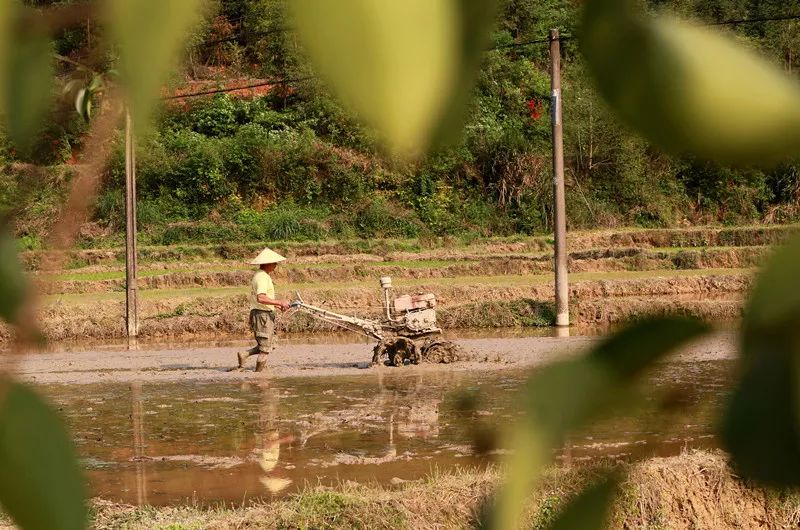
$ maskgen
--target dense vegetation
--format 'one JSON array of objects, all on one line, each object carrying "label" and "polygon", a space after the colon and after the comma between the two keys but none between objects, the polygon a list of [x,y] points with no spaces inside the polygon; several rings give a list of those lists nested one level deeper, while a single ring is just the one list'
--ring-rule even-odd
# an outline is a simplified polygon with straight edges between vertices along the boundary
[{"label": "dense vegetation", "polygon": [[[548,56],[546,44],[513,45],[546,37],[548,28],[559,27],[565,35],[577,35],[579,2],[571,0],[504,0],[493,37],[493,50],[487,51],[462,138],[410,167],[382,156],[378,140],[334,100],[306,67],[283,11],[284,0],[232,0],[219,3],[192,40],[185,69],[175,76],[174,89],[196,80],[218,80],[222,87],[232,79],[304,79],[263,89],[247,97],[225,93],[166,101],[155,128],[140,137],[138,155],[139,219],[143,242],[160,244],[238,240],[299,240],[323,238],[421,237],[529,234],[547,231],[552,220]],[[690,158],[665,155],[619,125],[595,95],[578,51],[577,38],[563,44],[564,111],[569,224],[574,228],[795,221],[800,213],[799,159],[770,169],[728,168]],[[87,127],[67,99],[53,110],[51,119],[32,152],[23,156],[0,140],[0,211],[16,210],[18,235],[26,248],[40,246],[72,174],[69,164],[80,163],[81,137]],[[791,3],[774,0],[650,0],[650,7],[714,22],[795,14]],[[120,243],[123,219],[124,162],[121,137],[95,210],[95,223],[84,231],[85,245]],[[725,26],[793,73],[800,62],[800,20]],[[111,56],[97,46],[103,39],[88,22],[85,28],[66,31],[54,44],[64,78],[74,74],[75,61],[102,73],[114,65]]]}]

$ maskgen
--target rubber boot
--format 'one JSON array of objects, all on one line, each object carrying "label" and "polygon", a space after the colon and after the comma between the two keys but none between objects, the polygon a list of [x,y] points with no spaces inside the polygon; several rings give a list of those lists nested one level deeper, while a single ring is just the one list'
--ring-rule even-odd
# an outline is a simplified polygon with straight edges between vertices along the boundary
[{"label": "rubber boot", "polygon": [[263,371],[266,366],[266,360],[258,360],[256,364],[255,372],[259,372]]},{"label": "rubber boot", "polygon": [[238,361],[238,367],[240,370],[243,369],[246,361],[249,356],[249,352],[241,351],[237,353]]}]

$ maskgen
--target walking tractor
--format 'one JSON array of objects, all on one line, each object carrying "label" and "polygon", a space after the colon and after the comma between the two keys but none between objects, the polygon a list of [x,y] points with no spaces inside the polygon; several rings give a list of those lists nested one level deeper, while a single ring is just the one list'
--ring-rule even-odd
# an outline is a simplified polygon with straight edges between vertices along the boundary
[{"label": "walking tractor", "polygon": [[449,363],[459,360],[459,356],[463,357],[463,352],[458,345],[441,337],[442,330],[436,324],[436,300],[434,294],[407,295],[393,298],[391,277],[380,277],[380,284],[383,291],[383,317],[379,320],[373,320],[344,315],[305,303],[298,293],[297,298],[291,303],[291,307],[304,312],[315,318],[346,329],[372,337],[378,341],[373,351],[372,364],[382,363],[394,366],[424,362],[439,363]]}]

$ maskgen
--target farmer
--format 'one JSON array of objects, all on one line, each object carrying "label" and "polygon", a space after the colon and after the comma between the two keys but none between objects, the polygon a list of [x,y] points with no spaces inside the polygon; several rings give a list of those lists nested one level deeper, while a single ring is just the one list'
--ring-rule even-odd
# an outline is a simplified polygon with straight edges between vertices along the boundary
[{"label": "farmer", "polygon": [[259,372],[263,370],[266,364],[266,357],[274,347],[273,342],[274,338],[276,307],[284,311],[289,309],[290,305],[288,301],[275,298],[275,292],[273,282],[270,275],[275,269],[278,263],[287,259],[266,247],[257,257],[250,262],[253,265],[258,265],[259,269],[254,275],[251,282],[249,325],[254,334],[257,345],[246,351],[238,352],[238,369],[243,371],[245,362],[249,356],[258,354],[255,371]]}]

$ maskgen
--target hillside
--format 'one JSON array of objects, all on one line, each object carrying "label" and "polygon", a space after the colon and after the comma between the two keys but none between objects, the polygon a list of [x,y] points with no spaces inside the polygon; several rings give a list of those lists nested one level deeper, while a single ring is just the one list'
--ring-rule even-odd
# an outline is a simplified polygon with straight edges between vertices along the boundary
[{"label": "hillside", "polygon": [[[458,237],[464,243],[478,237],[543,234],[551,225],[549,89],[547,48],[541,44],[518,45],[544,36],[550,26],[577,37],[578,1],[504,0],[468,114],[462,138],[413,166],[403,165],[382,156],[375,137],[333,99],[305,63],[283,10],[284,0],[237,0],[217,3],[215,12],[191,40],[185,65],[166,94],[182,96],[165,101],[154,130],[139,138],[138,165],[140,242],[145,245],[204,244],[341,239]],[[697,160],[664,155],[619,125],[594,93],[580,58],[577,38],[564,41],[563,62],[568,215],[570,229],[794,222],[798,217],[798,158],[771,169],[727,168]],[[80,163],[81,137],[87,126],[66,101],[53,114],[32,155],[24,160],[0,139],[0,214],[15,213],[16,230],[24,249],[41,249],[76,163]],[[83,227],[81,244],[87,248],[119,246],[122,242],[124,161],[120,141],[95,207],[93,223]],[[671,10],[710,22],[794,15],[792,3],[768,1],[652,0],[651,8]],[[800,56],[800,20],[785,20],[723,26],[794,73]],[[95,52],[102,35],[87,24],[87,28],[67,30],[56,43],[58,53],[102,72],[113,66],[113,58]],[[257,88],[190,97],[186,94],[258,84]],[[73,74],[66,63],[60,65],[63,80]]]}]

